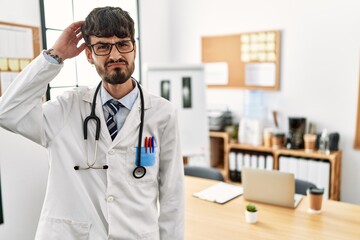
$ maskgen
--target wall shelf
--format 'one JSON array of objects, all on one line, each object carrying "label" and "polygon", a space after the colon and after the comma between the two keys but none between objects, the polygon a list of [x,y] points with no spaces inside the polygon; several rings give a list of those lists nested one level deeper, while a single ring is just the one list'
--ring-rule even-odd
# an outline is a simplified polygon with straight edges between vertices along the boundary
[{"label": "wall shelf", "polygon": [[[323,154],[316,152],[308,153],[303,150],[281,149],[274,149],[270,147],[245,145],[237,143],[230,143],[229,139],[229,134],[224,132],[209,132],[210,140],[211,141],[218,139],[220,139],[223,145],[218,145],[219,148],[224,149],[221,155],[223,158],[219,160],[218,164],[214,164],[213,166],[221,169],[223,173],[226,180],[229,181],[229,155],[230,151],[238,151],[236,150],[250,151],[262,153],[269,153],[273,155],[274,163],[274,169],[279,170],[279,157],[283,155],[297,157],[307,159],[314,159],[328,161],[330,164],[330,194],[329,198],[333,200],[340,200],[340,179],[341,169],[342,151],[336,151],[332,152],[328,155]],[[211,152],[216,152],[217,150],[212,146],[216,146],[215,144],[211,144]]]}]

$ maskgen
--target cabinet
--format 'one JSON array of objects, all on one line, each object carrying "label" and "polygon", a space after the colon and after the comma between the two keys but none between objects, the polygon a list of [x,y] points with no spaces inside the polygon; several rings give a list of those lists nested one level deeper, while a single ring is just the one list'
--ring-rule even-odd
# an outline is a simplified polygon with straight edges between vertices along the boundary
[{"label": "cabinet", "polygon": [[319,152],[308,153],[303,150],[279,149],[274,149],[269,147],[245,145],[237,143],[231,143],[230,138],[228,134],[223,132],[209,132],[210,141],[214,141],[219,138],[222,144],[220,145],[211,144],[211,153],[216,152],[216,146],[223,151],[221,156],[223,157],[218,164],[212,166],[221,170],[225,177],[226,181],[230,181],[229,178],[229,155],[230,151],[244,151],[258,153],[271,154],[273,157],[273,169],[279,169],[279,156],[290,156],[297,157],[305,159],[315,159],[321,161],[325,161],[329,162],[330,166],[330,181],[329,198],[333,200],[340,200],[340,180],[342,151],[336,151],[332,152],[328,155],[317,153]]},{"label": "cabinet", "polygon": [[211,166],[216,168],[221,171],[226,181],[229,181],[228,172],[229,167],[227,159],[229,159],[229,149],[230,137],[228,133],[224,132],[216,132],[212,131],[209,133],[210,139],[210,150]]}]

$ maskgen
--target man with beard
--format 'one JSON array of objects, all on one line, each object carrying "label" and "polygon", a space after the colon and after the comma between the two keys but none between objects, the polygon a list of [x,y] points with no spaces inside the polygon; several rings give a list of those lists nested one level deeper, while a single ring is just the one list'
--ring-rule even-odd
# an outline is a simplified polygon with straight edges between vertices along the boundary
[{"label": "man with beard", "polygon": [[[74,240],[125,239],[183,239],[184,217],[183,178],[183,167],[179,139],[176,111],[170,102],[141,90],[141,86],[131,76],[134,71],[134,63],[137,50],[134,37],[134,22],[125,10],[113,7],[94,8],[84,21],[75,22],[65,29],[51,49],[44,51],[24,69],[2,97],[0,101],[0,126],[11,131],[22,135],[47,148],[49,152],[49,166],[48,185],[37,231],[36,238],[41,240],[58,239]],[[45,93],[49,82],[60,72],[64,61],[80,54],[84,49],[89,63],[94,64],[101,81],[96,89],[78,88],[65,93],[54,100],[41,104],[41,98]],[[83,37],[85,41],[82,45],[78,43]]]}]

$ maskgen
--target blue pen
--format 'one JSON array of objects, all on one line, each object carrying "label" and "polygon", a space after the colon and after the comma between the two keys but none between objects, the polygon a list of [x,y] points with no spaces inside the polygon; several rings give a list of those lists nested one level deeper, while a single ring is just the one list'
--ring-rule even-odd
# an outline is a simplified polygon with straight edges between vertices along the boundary
[{"label": "blue pen", "polygon": [[152,143],[151,141],[152,145],[152,151],[154,154],[155,142],[155,138],[153,135],[151,138]]}]

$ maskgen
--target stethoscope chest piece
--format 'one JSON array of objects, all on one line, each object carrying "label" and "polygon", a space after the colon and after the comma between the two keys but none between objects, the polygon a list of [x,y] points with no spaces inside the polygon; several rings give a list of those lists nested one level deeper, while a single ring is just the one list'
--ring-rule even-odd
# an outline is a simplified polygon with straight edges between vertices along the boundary
[{"label": "stethoscope chest piece", "polygon": [[141,166],[137,166],[134,170],[133,172],[133,176],[138,179],[144,177],[146,173],[146,171],[145,167]]}]

